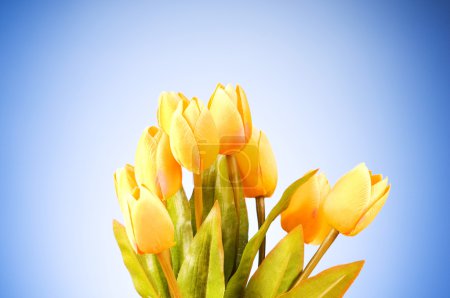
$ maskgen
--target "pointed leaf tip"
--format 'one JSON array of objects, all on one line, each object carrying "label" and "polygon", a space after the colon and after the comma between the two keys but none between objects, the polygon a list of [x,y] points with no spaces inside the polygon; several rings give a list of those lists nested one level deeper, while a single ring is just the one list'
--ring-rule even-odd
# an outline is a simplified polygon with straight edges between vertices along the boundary
[{"label": "pointed leaf tip", "polygon": [[364,264],[364,260],[337,266],[330,268],[302,282],[285,294],[278,296],[278,298],[291,298],[306,297],[310,298],[329,297],[342,297],[346,292],[359,274]]}]

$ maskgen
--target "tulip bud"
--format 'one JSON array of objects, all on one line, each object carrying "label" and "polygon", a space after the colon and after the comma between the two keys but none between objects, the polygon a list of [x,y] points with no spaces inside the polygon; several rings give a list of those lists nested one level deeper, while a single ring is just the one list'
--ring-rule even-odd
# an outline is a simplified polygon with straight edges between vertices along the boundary
[{"label": "tulip bud", "polygon": [[159,102],[157,114],[158,123],[161,128],[168,134],[170,134],[170,130],[172,121],[172,117],[180,101],[184,102],[188,105],[189,101],[182,93],[170,92],[162,92],[159,97]]},{"label": "tulip bud", "polygon": [[173,195],[181,188],[182,175],[180,166],[173,157],[168,136],[164,131],[154,126],[145,129],[139,141],[136,153],[135,162],[135,172],[138,185],[144,185],[148,188],[161,199],[165,199]]},{"label": "tulip bud", "polygon": [[383,179],[381,174],[373,175],[363,162],[342,177],[331,190],[324,204],[324,211],[329,224],[341,233],[350,236],[356,235],[370,224],[381,209],[385,202],[390,191],[390,186],[387,178]]},{"label": "tulip bud", "polygon": [[127,234],[131,244],[135,249],[134,238],[131,222],[130,214],[128,204],[128,198],[133,191],[137,188],[137,184],[135,180],[135,171],[132,165],[127,164],[125,167],[116,170],[114,174],[114,180],[116,192],[119,201],[119,205],[122,213],[124,217],[125,226]]},{"label": "tulip bud", "polygon": [[219,142],[217,129],[210,112],[199,99],[193,98],[187,105],[184,101],[179,102],[178,106],[172,118],[170,141],[173,155],[179,164],[195,174],[199,174],[205,169],[212,165],[216,158],[219,150]]},{"label": "tulip bud", "polygon": [[331,228],[326,221],[323,210],[323,204],[330,188],[328,181],[325,175],[316,173],[304,184],[297,189],[292,196],[288,208],[283,211],[281,215],[281,224],[283,229],[287,232],[289,232],[299,225],[302,225],[304,238],[305,243],[320,244],[328,234]]},{"label": "tulip bud", "polygon": [[159,253],[173,246],[174,244],[174,226],[166,209],[162,202],[144,186],[137,187],[134,178],[134,170],[132,166],[127,165],[123,168],[117,170],[114,176],[115,180],[116,189],[122,213],[124,217],[125,227],[129,241],[136,252],[140,254],[148,253],[155,254]]},{"label": "tulip bud", "polygon": [[244,145],[248,142],[251,136],[252,124],[250,109],[244,91],[238,84],[235,89],[230,85],[224,86],[219,84],[208,102],[208,107],[217,126],[220,140],[220,153],[222,154],[229,155],[240,151]]},{"label": "tulip bud", "polygon": [[122,201],[121,197],[122,198],[126,195],[132,192],[132,191],[137,185],[136,181],[135,180],[135,170],[133,166],[126,163],[125,167],[118,169],[114,174],[114,180],[116,193],[119,199],[119,201]]},{"label": "tulip bud", "polygon": [[174,226],[168,213],[163,203],[144,186],[135,189],[139,191],[137,191],[128,199],[134,236],[137,252],[141,254],[158,254],[175,245],[174,238]]},{"label": "tulip bud", "polygon": [[277,167],[275,157],[268,139],[264,133],[258,129],[253,128],[251,138],[241,151],[235,154],[239,170],[245,197],[270,197],[273,193],[277,184]]}]

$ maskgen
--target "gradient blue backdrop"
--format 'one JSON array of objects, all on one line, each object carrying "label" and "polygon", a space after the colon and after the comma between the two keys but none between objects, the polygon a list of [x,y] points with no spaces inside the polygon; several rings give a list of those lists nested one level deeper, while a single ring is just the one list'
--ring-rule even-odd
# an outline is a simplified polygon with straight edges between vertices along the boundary
[{"label": "gradient blue backdrop", "polygon": [[[248,95],[255,125],[263,129],[271,140],[278,161],[280,177],[276,196],[267,201],[270,209],[286,186],[309,169],[320,166],[333,184],[339,176],[363,160],[374,170],[390,177],[392,192],[384,208],[371,226],[355,238],[339,237],[319,268],[366,258],[365,267],[347,297],[448,297],[449,267],[449,184],[450,4],[444,1],[363,1],[295,2],[283,1],[210,4],[206,3],[106,1],[48,2],[2,1],[0,5],[0,52],[1,194],[0,297],[136,297],[111,231],[111,218],[121,218],[114,192],[112,173],[118,167],[133,160],[136,143],[143,128],[156,122],[157,97],[161,90],[175,90],[207,100],[217,82],[241,83]],[[277,220],[269,232],[269,249],[284,235]],[[255,217],[252,213],[251,232],[255,231]],[[186,188],[190,187],[190,177],[185,177]],[[250,212],[254,212],[253,201],[249,200]]]}]

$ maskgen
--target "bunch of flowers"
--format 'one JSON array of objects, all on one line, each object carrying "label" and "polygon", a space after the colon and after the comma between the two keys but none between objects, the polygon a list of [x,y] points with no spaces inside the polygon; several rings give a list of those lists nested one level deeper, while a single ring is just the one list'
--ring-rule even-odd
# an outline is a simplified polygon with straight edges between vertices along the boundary
[{"label": "bunch of flowers", "polygon": [[[331,188],[324,174],[312,169],[289,186],[266,218],[264,199],[271,196],[276,188],[278,175],[275,158],[268,139],[262,131],[254,127],[246,95],[241,87],[218,84],[206,107],[198,98],[187,99],[182,93],[164,92],[160,95],[157,116],[159,125],[146,128],[138,141],[134,167],[128,164],[114,173],[115,186],[125,225],[113,220],[113,230],[124,261],[138,293],[143,297],[285,297],[342,297],[362,268],[364,260],[330,268],[315,276],[309,276],[324,254],[339,234],[355,236],[371,223],[386,201],[390,188],[387,178],[374,174],[362,163],[347,173]],[[280,214],[282,227],[288,234],[265,256],[265,237],[270,225]],[[245,198],[255,198],[259,229],[249,241],[247,203]],[[189,201],[182,186],[182,167],[193,173],[193,193]],[[321,246],[304,267],[304,243]],[[252,264],[259,251],[258,267],[251,277]]]}]

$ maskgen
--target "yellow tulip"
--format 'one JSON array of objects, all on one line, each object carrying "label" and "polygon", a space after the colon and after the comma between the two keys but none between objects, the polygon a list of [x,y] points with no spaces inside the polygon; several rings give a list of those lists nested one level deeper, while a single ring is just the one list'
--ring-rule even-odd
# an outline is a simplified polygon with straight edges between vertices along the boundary
[{"label": "yellow tulip", "polygon": [[130,242],[135,251],[140,254],[158,254],[175,245],[174,238],[174,226],[166,209],[160,199],[144,186],[139,187],[135,186],[129,193],[131,185],[133,187],[132,166],[127,165],[126,167],[116,171],[115,176],[115,181],[116,189],[119,201],[124,218],[127,235]]},{"label": "yellow tulip", "polygon": [[361,163],[341,178],[336,184],[330,192],[324,204],[324,209],[325,215],[329,223],[337,230],[341,233],[349,236],[353,236],[357,234],[369,225],[380,211],[386,200],[390,191],[390,186],[386,177],[384,180],[381,174],[374,175],[368,169],[364,163]]},{"label": "yellow tulip", "polygon": [[275,157],[268,139],[264,133],[258,129],[253,128],[251,138],[241,151],[235,154],[236,159],[238,166],[242,183],[244,194],[247,197],[270,197],[276,188],[278,175],[277,174],[277,167]]},{"label": "yellow tulip", "polygon": [[163,203],[144,186],[140,188],[136,189],[137,190],[129,200],[129,205],[136,246],[139,253],[158,254],[175,245],[174,238],[174,227],[170,217]]},{"label": "yellow tulip", "polygon": [[238,152],[247,143],[251,136],[252,132],[252,123],[249,105],[243,89],[238,84],[235,89],[230,85],[224,86],[219,83],[208,103],[208,107],[217,126],[220,140],[220,153],[222,154],[229,155]]},{"label": "yellow tulip", "polygon": [[188,104],[183,101],[179,102],[176,110],[173,115],[172,119],[170,137],[170,142],[173,154],[178,163],[190,171],[196,174],[200,174],[205,169],[212,165],[216,158],[219,150],[219,142],[217,129],[210,112],[200,100],[193,98]]},{"label": "yellow tulip", "polygon": [[285,231],[289,232],[299,225],[302,225],[304,238],[305,243],[318,244],[322,243],[322,242],[331,229],[325,218],[323,210],[323,204],[327,195],[328,195],[330,188],[328,181],[325,175],[316,173],[304,184],[297,189],[292,196],[288,208],[281,213],[281,223],[282,227]]},{"label": "yellow tulip", "polygon": [[172,117],[174,113],[177,108],[180,101],[184,102],[188,105],[189,101],[182,93],[170,92],[162,92],[159,97],[159,102],[157,114],[158,123],[161,128],[168,134],[170,134],[170,130],[172,121]]},{"label": "yellow tulip", "polygon": [[148,188],[161,199],[165,199],[176,193],[182,187],[182,177],[181,168],[174,158],[172,154],[168,136],[164,131],[154,126],[152,126],[145,129],[138,143],[135,160],[135,174],[138,185],[144,185]]},{"label": "yellow tulip", "polygon": [[134,239],[131,222],[131,219],[129,215],[129,210],[128,206],[127,199],[133,191],[137,188],[137,184],[135,178],[135,171],[133,166],[128,164],[124,167],[116,170],[114,174],[114,179],[116,194],[118,198],[121,211],[124,216],[125,226],[127,234],[131,244],[135,247],[134,243]]}]

